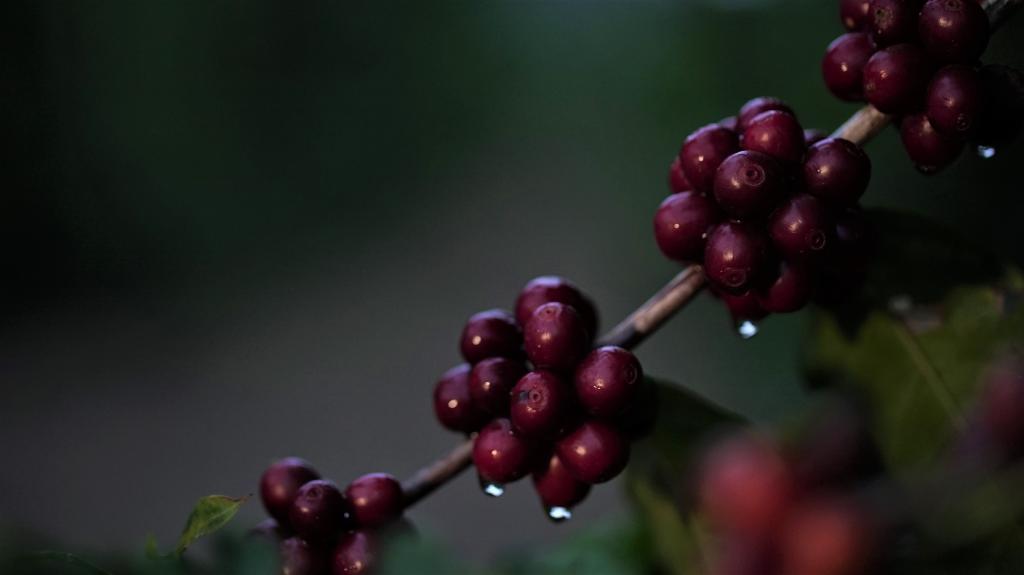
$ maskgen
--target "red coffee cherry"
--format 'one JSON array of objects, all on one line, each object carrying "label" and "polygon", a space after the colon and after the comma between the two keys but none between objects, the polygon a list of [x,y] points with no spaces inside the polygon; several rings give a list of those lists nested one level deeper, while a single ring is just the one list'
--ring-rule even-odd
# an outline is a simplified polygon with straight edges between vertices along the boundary
[{"label": "red coffee cherry", "polygon": [[699,129],[690,135],[683,144],[679,157],[685,177],[696,190],[707,193],[712,191],[715,173],[719,165],[730,155],[739,150],[738,136],[735,132],[717,124],[710,124]]},{"label": "red coffee cherry", "polygon": [[345,495],[350,505],[352,516],[358,526],[363,527],[382,527],[396,521],[401,517],[404,507],[404,496],[401,485],[392,475],[384,473],[371,473],[358,478],[348,485],[345,491]]},{"label": "red coffee cherry", "polygon": [[630,447],[628,440],[616,429],[609,424],[596,420],[591,420],[585,422],[558,441],[556,445],[556,454],[573,477],[582,482],[592,484],[609,481],[619,474],[625,467],[629,459]]},{"label": "red coffee cherry", "polygon": [[704,259],[705,273],[712,284],[721,290],[731,293],[742,293],[754,285],[767,261],[768,239],[760,228],[749,224],[736,221],[729,221],[718,225],[709,237]]},{"label": "red coffee cherry", "polygon": [[508,419],[500,418],[491,422],[480,431],[474,442],[473,451],[473,460],[478,473],[483,481],[499,485],[515,481],[524,477],[529,473],[534,460],[533,448],[530,443],[516,433]]},{"label": "red coffee cherry", "polygon": [[772,110],[758,115],[751,119],[744,132],[741,139],[742,147],[746,150],[764,153],[787,165],[799,163],[806,147],[803,133],[803,129],[793,114],[777,110]]},{"label": "red coffee cherry", "polygon": [[821,68],[826,87],[838,98],[847,101],[860,101],[864,99],[863,84],[863,70],[866,64],[875,51],[875,46],[866,34],[857,32],[845,34],[837,38],[830,44],[822,61]]},{"label": "red coffee cherry", "polygon": [[534,366],[564,372],[571,370],[586,352],[590,339],[583,321],[573,306],[552,302],[538,307],[526,324],[524,333],[526,352]]},{"label": "red coffee cherry", "polygon": [[551,371],[538,370],[526,373],[513,388],[511,395],[510,420],[515,431],[523,437],[541,439],[554,437],[563,425],[570,406],[571,398],[567,384]]},{"label": "red coffee cherry", "polygon": [[965,137],[973,130],[981,113],[985,100],[980,78],[973,68],[962,65],[950,65],[939,70],[933,77],[926,95],[926,114],[932,126],[937,130],[947,135]]},{"label": "red coffee cherry", "polygon": [[517,299],[515,309],[515,317],[519,324],[525,327],[534,311],[543,304],[554,302],[565,304],[573,307],[583,320],[588,334],[592,339],[597,334],[598,316],[594,305],[575,284],[564,278],[556,276],[541,276],[531,280],[521,291]]},{"label": "red coffee cherry", "polygon": [[463,357],[471,364],[490,357],[505,357],[516,358],[522,356],[522,336],[518,325],[510,313],[504,310],[492,309],[475,314],[469,318],[462,333],[460,346]]},{"label": "red coffee cherry", "polygon": [[703,194],[691,191],[686,191],[667,196],[657,211],[654,218],[654,231],[657,244],[662,253],[670,259],[682,262],[696,262],[702,260],[708,235],[721,218],[720,211],[713,201]]},{"label": "red coffee cherry", "polygon": [[984,52],[989,40],[989,20],[984,10],[977,0],[928,0],[921,9],[918,24],[918,30],[921,42],[927,52],[939,63],[950,63],[973,64]]},{"label": "red coffee cherry", "polygon": [[643,380],[642,368],[638,360],[631,352],[617,346],[604,346],[589,353],[577,367],[574,379],[576,395],[583,408],[592,415],[607,418],[621,413],[629,406],[640,390]]},{"label": "red coffee cherry", "polygon": [[865,65],[863,70],[864,92],[867,101],[880,111],[889,114],[902,114],[911,112],[920,105],[933,69],[929,59],[921,48],[915,44],[897,44],[875,53]]},{"label": "red coffee cherry", "polygon": [[583,500],[590,492],[591,486],[576,479],[565,467],[557,455],[552,454],[544,468],[533,473],[533,484],[543,506],[551,518],[556,521],[568,518],[568,511]]},{"label": "red coffee cherry", "polygon": [[900,124],[900,135],[905,150],[917,169],[926,174],[933,174],[954,162],[963,150],[965,142],[956,136],[950,136],[937,131],[932,125],[924,112],[904,117]]},{"label": "red coffee cherry", "polygon": [[305,460],[295,457],[289,457],[276,462],[263,472],[260,482],[260,492],[262,501],[268,513],[272,517],[282,526],[287,528],[289,524],[289,514],[296,495],[301,487],[307,483],[320,478],[320,474]]},{"label": "red coffee cherry", "polygon": [[505,358],[489,358],[474,365],[470,373],[469,384],[469,390],[472,402],[475,406],[491,415],[507,415],[511,399],[512,388],[527,371],[523,361]]},{"label": "red coffee cherry", "polygon": [[803,165],[803,182],[808,193],[830,203],[847,206],[855,204],[866,190],[871,176],[871,163],[869,158],[860,146],[846,140],[837,138],[827,138],[809,147]]},{"label": "red coffee cherry", "polygon": [[473,402],[470,391],[470,366],[466,364],[461,364],[445,372],[435,386],[433,398],[435,414],[439,422],[446,428],[453,431],[468,433],[476,430],[487,421],[487,414]]}]

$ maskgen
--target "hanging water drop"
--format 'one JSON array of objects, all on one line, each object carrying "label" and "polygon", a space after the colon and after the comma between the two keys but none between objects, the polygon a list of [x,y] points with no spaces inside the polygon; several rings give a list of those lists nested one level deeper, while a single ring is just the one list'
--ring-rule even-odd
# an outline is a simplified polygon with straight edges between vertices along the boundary
[{"label": "hanging water drop", "polygon": [[745,340],[753,337],[758,334],[759,330],[758,326],[750,320],[742,320],[737,326],[737,331],[741,338]]},{"label": "hanging water drop", "polygon": [[996,149],[992,147],[981,145],[977,146],[977,155],[984,159],[989,159],[993,158],[996,154]]},{"label": "hanging water drop", "polygon": [[482,491],[487,495],[493,497],[500,497],[505,493],[505,489],[504,485],[489,481],[479,476],[479,480]]},{"label": "hanging water drop", "polygon": [[554,522],[559,523],[566,521],[572,518],[572,512],[567,508],[559,506],[548,507],[547,514],[550,520]]}]

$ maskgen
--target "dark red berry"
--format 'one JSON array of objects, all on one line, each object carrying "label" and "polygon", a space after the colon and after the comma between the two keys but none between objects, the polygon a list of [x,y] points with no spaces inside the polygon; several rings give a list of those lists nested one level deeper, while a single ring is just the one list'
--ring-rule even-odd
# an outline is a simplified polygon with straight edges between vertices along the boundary
[{"label": "dark red berry", "polygon": [[718,122],[721,126],[735,132],[738,131],[738,120],[737,116],[731,116],[724,118]]},{"label": "dark red berry", "polygon": [[973,64],[983,53],[988,43],[989,35],[989,20],[984,10],[977,0],[928,0],[921,10],[918,22],[918,31],[921,42],[927,52],[939,63]]},{"label": "dark red berry", "polygon": [[934,75],[927,92],[926,101],[926,114],[932,126],[943,134],[965,137],[974,127],[984,104],[984,97],[978,75],[972,68],[962,65],[950,65],[941,69]]},{"label": "dark red berry", "polygon": [[490,415],[507,415],[509,407],[512,388],[527,371],[522,361],[505,358],[488,358],[474,365],[470,373],[469,389],[473,404]]},{"label": "dark red berry", "polygon": [[768,241],[762,230],[750,224],[734,221],[729,221],[718,225],[709,237],[704,259],[705,272],[711,283],[724,291],[732,293],[741,293],[753,285],[766,262],[767,257]]},{"label": "dark red berry", "polygon": [[823,140],[829,136],[823,130],[814,129],[804,129],[804,138],[807,146],[810,146],[818,142]]},{"label": "dark red berry", "polygon": [[260,481],[260,492],[263,503],[269,515],[275,519],[281,525],[287,527],[292,504],[300,488],[307,483],[320,478],[319,473],[305,460],[295,457],[289,457],[276,462],[264,471]]},{"label": "dark red berry", "polygon": [[688,191],[671,195],[665,198],[656,212],[653,223],[656,242],[664,255],[670,259],[683,262],[700,261],[703,257],[707,236],[720,219],[720,213],[714,202],[704,195],[693,191]]},{"label": "dark red berry", "polygon": [[979,74],[985,99],[985,103],[973,138],[978,144],[991,147],[1006,145],[1015,139],[1024,125],[1024,72],[1007,66],[999,65],[987,65],[982,67]]},{"label": "dark red berry", "polygon": [[872,526],[864,510],[857,503],[835,497],[828,497],[803,502],[788,516],[781,529],[782,572],[791,575],[853,575],[872,572],[870,568],[871,561],[876,552]]},{"label": "dark red berry", "polygon": [[863,84],[863,69],[876,49],[867,34],[861,33],[847,33],[835,39],[829,46],[821,64],[824,81],[830,92],[838,98],[847,101],[859,101],[864,99]]},{"label": "dark red berry", "polygon": [[520,293],[516,301],[515,312],[516,318],[521,326],[525,326],[535,309],[546,303],[557,302],[572,306],[583,320],[590,338],[596,337],[598,322],[598,316],[595,306],[581,291],[578,287],[567,279],[555,276],[540,276],[527,283]]},{"label": "dark red berry", "polygon": [[840,0],[840,18],[845,28],[851,31],[857,31],[861,30],[867,25],[869,18],[870,0]]},{"label": "dark red berry", "polygon": [[292,537],[282,541],[279,548],[281,560],[281,575],[322,575],[327,573],[327,558],[321,549],[315,548],[305,541],[297,537]]},{"label": "dark red berry", "polygon": [[898,44],[877,52],[869,59],[863,70],[864,92],[867,101],[880,111],[889,114],[898,114],[907,113],[918,107],[923,98],[933,68],[923,50],[915,44]]},{"label": "dark red berry", "polygon": [[903,117],[900,126],[901,139],[909,157],[919,171],[926,174],[933,174],[952,163],[960,154],[964,147],[964,141],[956,136],[950,136],[937,131],[932,125],[924,113],[920,113]]},{"label": "dark red berry", "polygon": [[532,478],[535,489],[545,509],[562,508],[566,510],[570,509],[583,500],[588,494],[591,488],[589,484],[577,480],[565,467],[557,455],[552,454],[544,468],[534,472]]},{"label": "dark red berry", "polygon": [[869,22],[868,26],[872,41],[880,48],[902,43],[912,42],[916,39],[918,13],[921,7],[921,0],[872,0],[869,12]]},{"label": "dark red berry", "polygon": [[469,318],[462,333],[461,340],[461,353],[468,363],[475,363],[490,357],[522,357],[522,338],[520,330],[512,315],[504,310],[492,309],[475,314]]},{"label": "dark red berry", "polygon": [[768,227],[772,242],[778,252],[786,259],[797,262],[814,258],[823,253],[828,243],[828,237],[833,225],[824,205],[812,195],[800,194],[791,198],[779,207],[769,218]]},{"label": "dark red berry", "polygon": [[618,475],[625,467],[629,459],[630,447],[628,440],[616,429],[609,424],[596,420],[591,420],[585,422],[558,441],[555,452],[571,475],[580,481],[591,484],[606,482]]},{"label": "dark red berry", "polygon": [[733,320],[734,325],[738,326],[746,322],[756,322],[767,316],[768,312],[759,304],[754,288],[739,294],[731,294],[727,292],[719,292],[715,295],[721,299],[728,309]]},{"label": "dark red berry", "polygon": [[806,148],[802,128],[794,115],[784,111],[772,110],[755,116],[748,125],[742,136],[742,147],[746,150],[764,153],[786,164],[794,164],[800,161]]},{"label": "dark red berry", "polygon": [[300,537],[310,542],[324,542],[334,537],[346,524],[346,514],[350,511],[344,496],[334,483],[324,480],[314,480],[302,486],[299,490],[292,505],[289,517],[291,526]]},{"label": "dark red berry", "polygon": [[614,416],[624,411],[637,395],[644,379],[640,363],[632,353],[622,348],[614,346],[605,346],[591,351],[576,368],[574,380],[577,398],[585,410],[592,415],[605,418]]},{"label": "dark red berry", "polygon": [[467,433],[477,430],[487,419],[486,413],[473,402],[470,392],[470,366],[466,364],[461,364],[445,372],[437,383],[434,390],[434,408],[436,416],[440,423],[449,430]]},{"label": "dark red berry", "polygon": [[517,433],[523,437],[540,439],[553,437],[563,426],[565,416],[569,409],[571,398],[567,384],[554,373],[542,370],[530,372],[523,376],[512,390],[512,399],[510,409],[510,420]]},{"label": "dark red berry", "polygon": [[738,137],[736,133],[717,124],[710,124],[697,130],[688,137],[683,145],[679,156],[686,179],[699,191],[708,192],[712,191],[715,172],[724,159],[739,150]]},{"label": "dark red berry", "polygon": [[765,216],[786,192],[785,176],[782,169],[774,159],[766,154],[754,151],[742,151],[729,156],[718,168],[714,183],[714,195],[720,207],[731,216],[738,218],[753,218]]},{"label": "dark red berry", "polygon": [[358,526],[375,528],[384,526],[397,520],[402,514],[404,507],[404,496],[401,485],[392,475],[384,473],[371,473],[360,477],[349,484],[344,492],[351,509],[352,516]]},{"label": "dark red berry", "polygon": [[746,102],[741,108],[737,117],[737,132],[743,132],[748,128],[751,121],[757,116],[768,111],[779,111],[786,112],[795,116],[795,112],[790,106],[780,99],[771,97],[757,97]]},{"label": "dark red berry", "polygon": [[844,139],[834,138],[827,138],[813,145],[808,149],[803,166],[803,180],[807,192],[825,201],[840,205],[854,205],[866,190],[871,174],[871,163],[869,158],[860,146]]},{"label": "dark red berry", "polygon": [[538,307],[527,322],[524,331],[526,352],[531,362],[538,368],[547,368],[563,372],[572,369],[586,351],[590,340],[583,322],[574,307],[556,302],[551,302]]},{"label": "dark red berry", "polygon": [[784,261],[779,263],[776,272],[769,277],[764,286],[757,291],[757,300],[763,310],[773,313],[790,313],[802,309],[810,301],[814,291],[815,276],[805,265],[788,263]]},{"label": "dark red berry", "polygon": [[1024,362],[1019,357],[1000,361],[986,373],[983,380],[984,384],[981,401],[981,421],[983,428],[995,443],[995,447],[1004,455],[1018,457],[1024,453]]},{"label": "dark red berry", "polygon": [[668,178],[669,188],[672,193],[677,193],[685,191],[692,190],[692,185],[687,181],[682,169],[679,157],[677,155],[671,163]]},{"label": "dark red berry", "polygon": [[481,430],[473,444],[473,460],[479,475],[484,481],[500,484],[512,482],[527,476],[535,460],[532,444],[515,432],[510,421],[504,418],[499,418],[491,422]]},{"label": "dark red berry", "polygon": [[374,534],[367,530],[360,529],[344,534],[338,541],[332,553],[331,560],[331,575],[364,575],[373,571],[376,561],[378,543]]}]

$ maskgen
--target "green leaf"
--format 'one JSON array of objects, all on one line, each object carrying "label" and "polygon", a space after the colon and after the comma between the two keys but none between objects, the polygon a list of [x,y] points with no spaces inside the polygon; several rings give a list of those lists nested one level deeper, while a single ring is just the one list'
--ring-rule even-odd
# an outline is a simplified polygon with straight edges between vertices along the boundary
[{"label": "green leaf", "polygon": [[212,495],[201,498],[197,503],[190,515],[176,547],[175,552],[178,556],[182,555],[191,544],[201,537],[213,532],[227,524],[235,515],[241,506],[247,501],[248,497],[235,498],[219,495]]},{"label": "green leaf", "polygon": [[91,573],[95,575],[112,575],[111,573],[98,567],[76,555],[71,553],[55,551],[41,551],[27,554],[24,558],[33,561],[56,562],[68,564],[80,568],[85,572]]}]

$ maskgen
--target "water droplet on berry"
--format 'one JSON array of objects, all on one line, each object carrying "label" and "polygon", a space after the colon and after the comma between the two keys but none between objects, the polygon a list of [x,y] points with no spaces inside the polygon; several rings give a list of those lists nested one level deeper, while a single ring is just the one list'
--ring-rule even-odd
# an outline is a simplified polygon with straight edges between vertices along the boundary
[{"label": "water droplet on berry", "polygon": [[505,493],[505,489],[504,485],[486,480],[481,477],[479,480],[482,491],[487,495],[493,497],[500,497]]},{"label": "water droplet on berry", "polygon": [[567,508],[559,506],[553,506],[547,510],[547,514],[550,520],[556,523],[564,522],[572,518],[572,512]]},{"label": "water droplet on berry", "polygon": [[737,326],[737,331],[741,338],[745,340],[753,337],[758,334],[759,330],[758,326],[754,322],[747,320],[742,320]]},{"label": "water droplet on berry", "polygon": [[996,149],[992,147],[981,145],[977,146],[977,155],[984,159],[989,159],[993,158],[996,154]]}]

